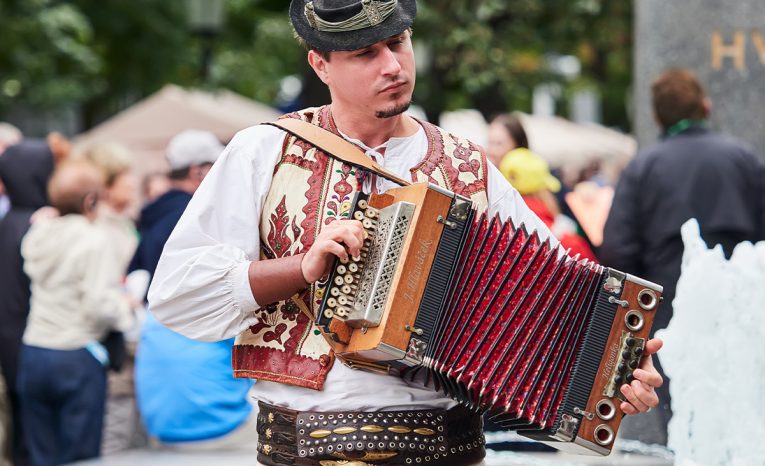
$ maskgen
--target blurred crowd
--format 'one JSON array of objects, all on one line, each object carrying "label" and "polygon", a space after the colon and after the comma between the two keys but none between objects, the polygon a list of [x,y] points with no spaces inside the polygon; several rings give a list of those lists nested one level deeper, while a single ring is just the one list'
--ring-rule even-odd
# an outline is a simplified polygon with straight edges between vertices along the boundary
[{"label": "blurred crowd", "polygon": [[223,148],[215,136],[203,130],[187,130],[170,140],[166,152],[170,173],[151,173],[139,184],[135,174],[132,154],[127,148],[111,143],[73,144],[60,134],[52,133],[45,140],[25,139],[14,126],[0,123],[0,178],[2,185],[0,233],[2,293],[4,297],[0,305],[0,367],[2,374],[3,451],[13,465],[58,465],[153,443],[172,448],[227,448],[254,436],[249,397],[250,381],[233,379],[230,368],[232,340],[212,343],[191,341],[162,327],[145,312],[145,294],[164,244],[191,198]]},{"label": "blurred crowd", "polygon": [[[175,136],[165,150],[169,173],[152,173],[138,180],[130,149],[111,143],[74,144],[55,132],[43,140],[26,138],[10,124],[0,122],[0,289],[0,367],[4,389],[0,401],[0,440],[12,465],[56,465],[147,445],[176,449],[214,449],[253,448],[256,435],[248,392],[253,382],[232,377],[230,363],[233,341],[194,342],[163,327],[145,311],[145,294],[165,243],[196,190],[225,147],[211,132],[190,129]],[[763,240],[765,185],[761,160],[745,145],[709,130],[706,121],[712,107],[695,77],[685,70],[673,70],[661,76],[653,85],[654,109],[663,135],[658,144],[639,152],[615,186],[594,159],[575,176],[561,177],[533,148],[518,113],[499,114],[489,121],[486,155],[572,255],[604,263],[664,285],[666,301],[656,329],[667,325],[682,252],[679,228],[688,218],[696,217],[709,244],[721,244],[727,255],[738,242]],[[652,443],[666,443],[666,423],[671,414],[667,389],[663,393],[664,406],[653,414],[657,426]]]}]

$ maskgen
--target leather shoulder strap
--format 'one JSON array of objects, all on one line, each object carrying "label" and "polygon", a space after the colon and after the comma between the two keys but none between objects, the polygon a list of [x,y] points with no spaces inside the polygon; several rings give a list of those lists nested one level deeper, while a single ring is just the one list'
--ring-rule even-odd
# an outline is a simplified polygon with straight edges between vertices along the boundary
[{"label": "leather shoulder strap", "polygon": [[278,127],[318,148],[329,156],[361,169],[374,173],[402,186],[407,186],[411,183],[387,170],[365,155],[359,148],[342,138],[320,127],[296,118],[284,118],[273,122],[263,123]]}]

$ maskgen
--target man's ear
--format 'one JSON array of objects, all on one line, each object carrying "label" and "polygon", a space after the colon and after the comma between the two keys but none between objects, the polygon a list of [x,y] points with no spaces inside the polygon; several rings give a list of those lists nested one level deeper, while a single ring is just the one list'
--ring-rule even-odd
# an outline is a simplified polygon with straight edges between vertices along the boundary
[{"label": "man's ear", "polygon": [[709,118],[712,110],[712,102],[710,98],[708,97],[704,97],[702,104],[705,119]]},{"label": "man's ear", "polygon": [[54,163],[55,164],[62,162],[68,158],[72,150],[72,146],[70,141],[60,133],[56,132],[51,132],[46,139],[53,155]]},{"label": "man's ear", "polygon": [[308,62],[319,78],[323,82],[328,85],[329,83],[329,79],[327,71],[327,62],[325,58],[319,53],[314,50],[310,50],[308,53]]}]

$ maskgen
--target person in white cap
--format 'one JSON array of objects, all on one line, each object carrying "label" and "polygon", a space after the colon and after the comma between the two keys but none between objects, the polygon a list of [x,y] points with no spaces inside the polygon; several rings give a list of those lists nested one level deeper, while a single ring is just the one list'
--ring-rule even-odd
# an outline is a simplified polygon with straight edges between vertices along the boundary
[{"label": "person in white cap", "polygon": [[142,209],[138,228],[140,233],[141,241],[130,265],[129,271],[143,269],[153,274],[165,243],[198,187],[224,148],[215,135],[206,131],[189,129],[180,133],[171,139],[166,149],[166,157],[171,170],[169,175],[171,188],[161,196],[148,204]]},{"label": "person in white cap", "polygon": [[[138,408],[147,431],[152,438],[165,447],[175,449],[214,450],[219,449],[246,448],[255,434],[255,418],[247,396],[253,381],[233,379],[230,368],[233,339],[216,342],[202,342],[189,339],[169,330],[148,313],[142,327],[136,358],[135,380]],[[141,241],[129,271],[143,269],[153,274],[163,248],[175,225],[213,164],[224,148],[212,132],[196,130],[186,130],[173,138],[167,146],[166,155],[171,168],[171,189],[146,206],[142,211],[139,227]]]}]

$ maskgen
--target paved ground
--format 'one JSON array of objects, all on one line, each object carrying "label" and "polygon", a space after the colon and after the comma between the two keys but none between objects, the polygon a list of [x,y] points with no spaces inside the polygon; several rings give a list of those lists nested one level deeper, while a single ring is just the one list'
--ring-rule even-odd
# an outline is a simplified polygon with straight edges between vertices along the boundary
[{"label": "paved ground", "polygon": [[[617,451],[606,457],[596,457],[551,453],[488,452],[485,466],[588,466],[592,465],[605,466],[672,466],[673,462],[671,456],[665,449],[627,443],[621,444],[623,448],[631,451]],[[252,453],[240,452],[202,452],[184,453],[147,449],[127,451],[97,460],[77,463],[78,466],[131,466],[135,465],[146,466],[244,466],[254,464]]]}]

